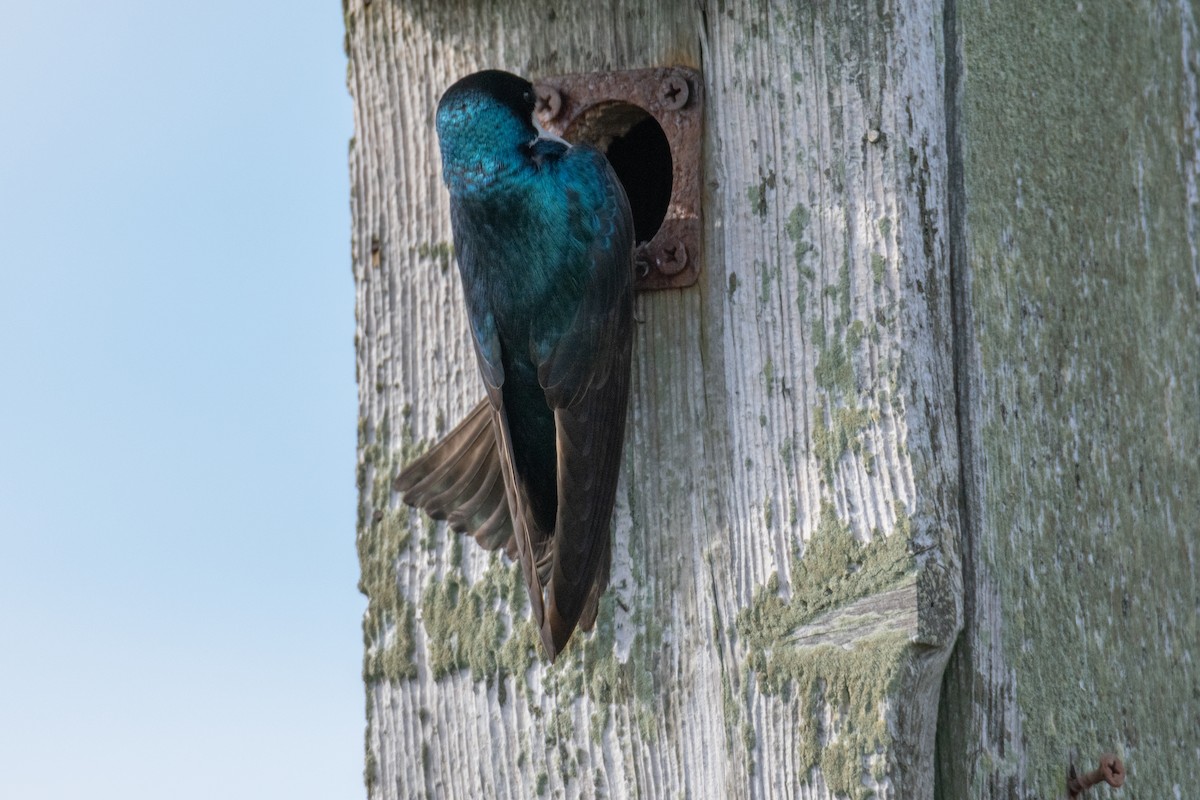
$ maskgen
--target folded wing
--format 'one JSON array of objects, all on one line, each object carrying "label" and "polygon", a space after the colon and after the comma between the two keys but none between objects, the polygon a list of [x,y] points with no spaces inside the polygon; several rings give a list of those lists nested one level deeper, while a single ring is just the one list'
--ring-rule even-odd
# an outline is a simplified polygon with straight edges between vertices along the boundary
[{"label": "folded wing", "polygon": [[610,525],[619,474],[629,388],[633,320],[632,221],[625,195],[605,158],[594,150],[574,147],[567,157],[591,159],[595,169],[605,176],[607,197],[597,212],[598,231],[590,247],[591,273],[575,318],[539,369],[539,380],[555,416],[558,464],[558,509],[542,637],[552,657],[564,647],[577,623],[586,630],[595,622],[598,601],[607,585],[611,560]]}]

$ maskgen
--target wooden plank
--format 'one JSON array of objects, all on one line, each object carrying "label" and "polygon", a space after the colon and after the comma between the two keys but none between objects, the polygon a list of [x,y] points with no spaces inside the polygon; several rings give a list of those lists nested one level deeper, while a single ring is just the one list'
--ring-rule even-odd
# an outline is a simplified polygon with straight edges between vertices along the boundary
[{"label": "wooden plank", "polygon": [[[959,625],[958,502],[946,238],[940,6],[912,2],[843,4],[541,3],[353,2],[345,13],[357,135],[350,154],[361,412],[359,542],[366,593],[367,781],[371,797],[932,797],[932,735],[942,668]],[[703,268],[697,287],[640,296],[630,423],[614,528],[614,576],[594,635],[579,638],[549,669],[536,653],[516,567],[402,508],[388,488],[400,464],[451,426],[481,395],[466,334],[433,126],[433,110],[442,88],[474,69],[499,66],[528,76],[676,63],[703,69],[707,102]]]},{"label": "wooden plank", "polygon": [[966,628],[948,672],[939,740],[940,784],[946,798],[1062,797],[1071,759],[1083,772],[1094,768],[1103,752],[1117,752],[1127,761],[1128,781],[1117,797],[1192,797],[1200,781],[1198,697],[1200,476],[1200,120],[1200,43],[1194,2],[1016,6],[971,0],[957,4],[954,105],[962,154],[962,182],[954,194],[959,217],[955,257],[959,291],[965,487],[969,503]]}]

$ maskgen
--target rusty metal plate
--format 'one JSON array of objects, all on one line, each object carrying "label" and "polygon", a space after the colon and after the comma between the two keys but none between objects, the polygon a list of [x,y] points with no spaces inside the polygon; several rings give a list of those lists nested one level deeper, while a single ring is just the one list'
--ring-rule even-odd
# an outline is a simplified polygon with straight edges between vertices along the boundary
[{"label": "rusty metal plate", "polygon": [[[656,233],[647,242],[639,243],[635,255],[638,273],[636,289],[645,290],[688,287],[698,279],[701,251],[700,207],[703,106],[703,84],[699,72],[682,66],[613,72],[585,73],[547,77],[536,82],[538,120],[546,130],[572,142],[587,142],[606,152],[610,143],[624,136],[648,115],[657,122],[669,146],[671,165],[671,187],[665,213]],[[622,177],[629,195],[633,196],[629,176]]]}]

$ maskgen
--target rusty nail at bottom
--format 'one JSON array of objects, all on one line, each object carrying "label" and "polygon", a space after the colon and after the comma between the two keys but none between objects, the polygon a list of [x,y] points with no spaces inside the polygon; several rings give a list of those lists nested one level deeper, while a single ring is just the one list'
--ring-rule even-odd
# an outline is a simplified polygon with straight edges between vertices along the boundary
[{"label": "rusty nail at bottom", "polygon": [[1076,798],[1090,787],[1103,781],[1116,789],[1124,785],[1125,775],[1124,767],[1119,757],[1110,753],[1102,756],[1098,768],[1081,776],[1077,776],[1072,765],[1068,779],[1069,798]]}]

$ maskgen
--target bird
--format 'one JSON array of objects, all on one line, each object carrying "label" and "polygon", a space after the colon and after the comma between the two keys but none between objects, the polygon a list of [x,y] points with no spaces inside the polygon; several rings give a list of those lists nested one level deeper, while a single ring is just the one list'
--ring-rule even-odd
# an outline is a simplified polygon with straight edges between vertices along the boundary
[{"label": "bird", "polygon": [[586,144],[570,144],[543,131],[534,119],[536,96],[531,82],[501,70],[486,70],[463,77],[443,92],[435,116],[445,186],[449,193],[454,249],[459,268],[469,327],[485,397],[444,439],[402,470],[395,482],[403,501],[474,536],[483,547],[504,550],[519,562],[528,592],[532,616],[551,664],[566,646],[576,628],[591,630],[610,574],[612,513],[617,489],[630,389],[633,328],[634,226],[626,193],[603,153]]}]

